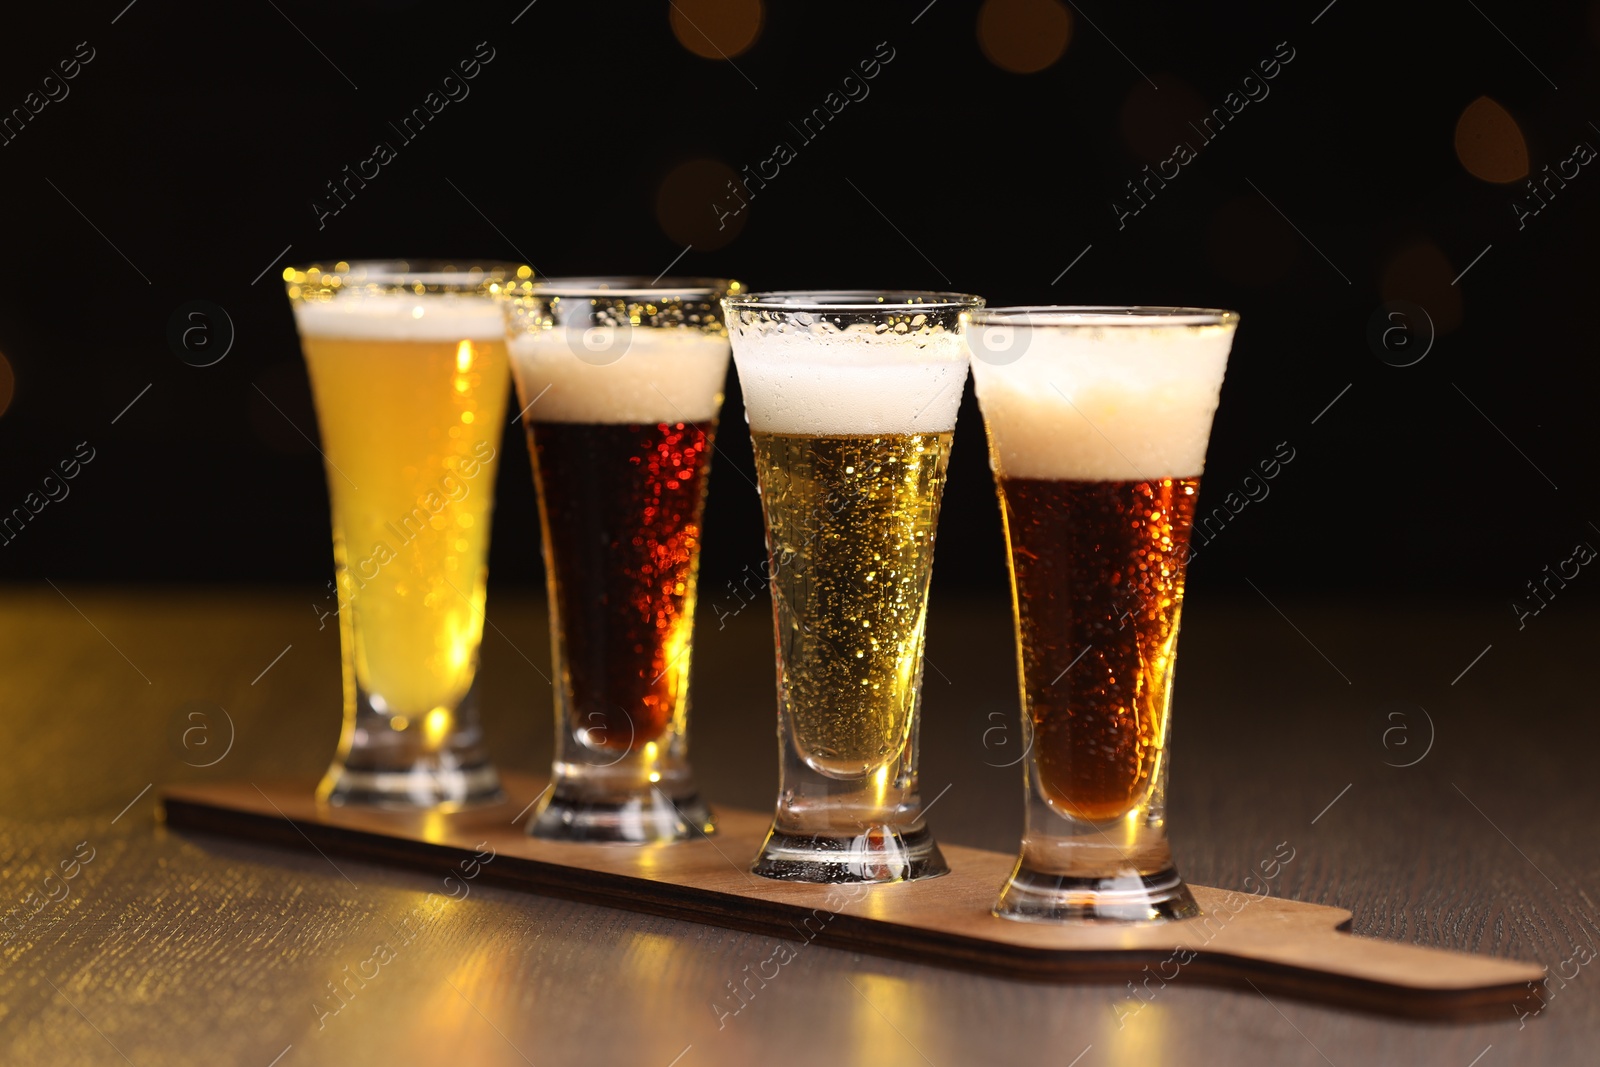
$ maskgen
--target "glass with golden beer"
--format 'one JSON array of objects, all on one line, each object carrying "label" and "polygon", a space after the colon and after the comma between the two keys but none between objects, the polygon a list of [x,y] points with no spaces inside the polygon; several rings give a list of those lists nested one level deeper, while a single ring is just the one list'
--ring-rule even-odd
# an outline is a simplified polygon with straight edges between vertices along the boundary
[{"label": "glass with golden beer", "polygon": [[963,315],[983,302],[965,294],[912,292],[759,293],[724,301],[753,443],[765,521],[776,641],[780,791],[773,825],[752,870],[767,877],[804,882],[891,882],[946,873],[947,867],[923,819],[917,776],[918,733],[925,624],[936,527],[952,436],[967,373]]},{"label": "glass with golden beer", "polygon": [[485,751],[473,695],[483,624],[488,546],[498,453],[510,383],[500,296],[530,274],[527,267],[373,262],[284,270],[315,401],[331,503],[342,651],[345,717],[337,755],[318,791],[330,803],[447,810],[500,797],[498,777]]},{"label": "glass with golden beer", "polygon": [[698,795],[688,759],[689,679],[704,505],[730,352],[719,300],[739,283],[704,279],[589,278],[543,280],[508,304],[509,345],[540,503],[556,685],[556,744],[552,786],[526,827],[531,835],[554,839],[633,843],[670,842],[715,831],[711,811]]},{"label": "glass with golden beer", "polygon": [[994,910],[1001,917],[1031,921],[1180,919],[1199,914],[1192,896],[1173,866],[1165,831],[1171,700],[1189,541],[1209,434],[1238,317],[1232,312],[1193,308],[991,308],[974,313],[968,334],[976,392],[983,412],[1009,549],[1025,738],[1026,828],[1019,861]]}]

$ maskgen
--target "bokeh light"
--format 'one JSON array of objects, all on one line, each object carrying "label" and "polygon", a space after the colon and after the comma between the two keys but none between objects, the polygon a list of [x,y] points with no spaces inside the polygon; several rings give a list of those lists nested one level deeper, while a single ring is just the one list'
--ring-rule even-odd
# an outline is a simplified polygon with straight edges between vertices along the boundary
[{"label": "bokeh light", "polygon": [[1161,73],[1155,81],[1161,86],[1159,93],[1149,82],[1138,80],[1120,107],[1119,126],[1124,142],[1132,153],[1142,161],[1154,164],[1171,157],[1178,143],[1186,143],[1197,151],[1204,147],[1206,140],[1190,123],[1209,115],[1210,109],[1195,89],[1175,75]]},{"label": "bokeh light", "polygon": [[1029,74],[1044,70],[1059,59],[1069,44],[1073,30],[1073,16],[1059,0],[985,0],[977,15],[977,35],[982,54],[998,67],[1011,73]]},{"label": "bokeh light", "polygon": [[[656,214],[659,225],[671,240],[680,245],[693,245],[696,250],[706,251],[723,247],[735,239],[748,221],[752,199],[731,167],[715,159],[694,159],[674,167],[661,182],[656,199]],[[758,196],[760,187],[757,182],[755,188]]]},{"label": "bokeh light", "polygon": [[758,40],[764,19],[762,0],[671,0],[669,19],[672,30],[681,45],[693,54],[710,59],[730,59],[748,50]]},{"label": "bokeh light", "polygon": [[1505,108],[1487,96],[1480,96],[1464,109],[1457,122],[1454,137],[1455,151],[1463,167],[1474,176],[1484,181],[1504,184],[1520,180],[1529,174],[1529,154],[1524,136],[1517,122]]},{"label": "bokeh light", "polygon": [[1460,270],[1430,238],[1416,238],[1401,246],[1386,262],[1381,276],[1380,291],[1384,301],[1406,300],[1421,306],[1427,311],[1437,334],[1442,335],[1455,329],[1461,322],[1463,309],[1461,289],[1451,284]]},{"label": "bokeh light", "polygon": [[1211,261],[1221,275],[1233,282],[1250,287],[1265,288],[1287,280],[1291,270],[1301,258],[1301,240],[1259,196],[1241,196],[1224,203],[1212,216],[1209,226],[1209,252]]},{"label": "bokeh light", "polygon": [[3,416],[11,404],[15,391],[15,378],[12,366],[2,352],[0,354],[0,416]]}]

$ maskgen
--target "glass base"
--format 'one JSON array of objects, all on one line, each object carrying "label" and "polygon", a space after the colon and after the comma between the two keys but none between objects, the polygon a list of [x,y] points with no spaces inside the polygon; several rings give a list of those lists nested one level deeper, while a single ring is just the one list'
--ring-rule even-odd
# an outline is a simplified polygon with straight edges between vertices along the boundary
[{"label": "glass base", "polygon": [[426,762],[417,764],[406,770],[375,770],[344,766],[331,768],[318,791],[319,799],[336,806],[360,806],[406,811],[429,810],[446,812],[497,802],[504,799],[496,770],[488,762],[471,767],[447,766]]},{"label": "glass base", "polygon": [[1133,871],[1109,877],[1093,877],[1049,874],[1025,868],[1019,862],[992,912],[1000,918],[1033,922],[1100,921],[1123,923],[1183,920],[1202,914],[1187,886],[1172,867],[1145,876]]},{"label": "glass base", "polygon": [[757,875],[778,880],[824,884],[867,884],[899,882],[948,874],[949,869],[931,833],[923,828],[903,834],[888,827],[877,827],[856,836],[789,833],[773,827],[751,869]]},{"label": "glass base", "polygon": [[696,793],[670,798],[660,788],[651,788],[620,800],[601,800],[582,797],[576,790],[557,785],[549,799],[526,824],[528,836],[552,840],[631,844],[671,843],[711,835],[716,829],[710,808]]}]

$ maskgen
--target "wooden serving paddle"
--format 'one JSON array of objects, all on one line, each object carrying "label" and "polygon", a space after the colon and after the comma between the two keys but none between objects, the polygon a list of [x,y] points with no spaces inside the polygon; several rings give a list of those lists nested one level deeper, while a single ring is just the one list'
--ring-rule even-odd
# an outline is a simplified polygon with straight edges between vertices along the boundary
[{"label": "wooden serving paddle", "polygon": [[1544,970],[1533,964],[1348,935],[1351,914],[1344,909],[1191,885],[1203,916],[1180,922],[1135,925],[1022,923],[995,918],[989,912],[1014,863],[1012,855],[942,845],[951,873],[935,879],[870,887],[805,885],[758,878],[746,870],[768,830],[769,815],[719,807],[715,837],[667,846],[589,845],[527,838],[519,823],[546,783],[525,775],[503,774],[503,803],[447,815],[395,813],[318,805],[310,782],[214,782],[168,786],[161,797],[168,826],[453,873],[543,894],[867,953],[1015,978],[1129,984],[1129,997],[1146,1000],[1171,981],[1237,986],[1408,1017],[1444,1019],[1482,1018],[1525,999]]}]

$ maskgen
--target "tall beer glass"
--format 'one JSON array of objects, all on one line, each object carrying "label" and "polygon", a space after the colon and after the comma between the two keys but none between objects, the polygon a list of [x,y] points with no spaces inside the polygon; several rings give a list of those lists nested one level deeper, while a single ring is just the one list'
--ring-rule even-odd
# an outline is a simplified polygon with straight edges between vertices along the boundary
[{"label": "tall beer glass", "polygon": [[714,831],[711,811],[698,795],[688,760],[689,679],[702,517],[730,351],[719,300],[738,283],[702,279],[594,278],[543,280],[508,305],[510,350],[541,508],[556,687],[556,744],[552,787],[526,828],[531,835],[555,839],[639,843],[673,841]]},{"label": "tall beer glass", "polygon": [[1232,312],[1192,308],[992,308],[974,314],[968,337],[977,394],[985,420],[1009,548],[1025,737],[1026,828],[1019,861],[994,910],[1001,917],[1038,921],[1070,919],[1148,920],[1185,918],[1199,913],[1191,894],[1174,868],[1165,832],[1171,697],[1189,542],[1209,434],[1238,317]]},{"label": "tall beer glass", "polygon": [[944,873],[948,869],[924,822],[917,778],[919,710],[927,600],[935,531],[954,426],[967,371],[963,315],[983,303],[980,298],[954,293],[820,292],[754,294],[724,301],[753,443],[767,533],[768,569],[776,632],[780,790],[774,822],[752,870],[767,877],[806,882],[892,882]]},{"label": "tall beer glass", "polygon": [[431,263],[371,262],[284,270],[315,400],[331,503],[343,665],[344,725],[336,758],[318,790],[328,803],[451,809],[500,797],[498,777],[485,751],[473,695],[483,621],[491,511],[509,381],[500,296],[529,275],[528,267]]}]

